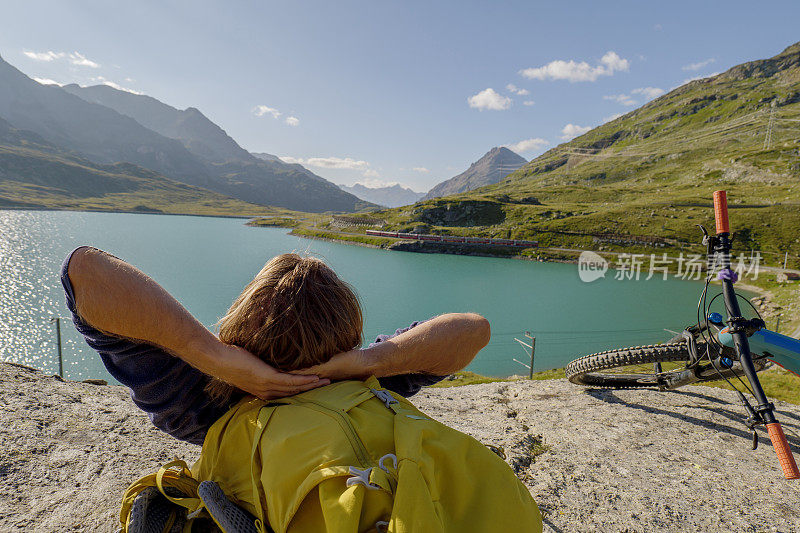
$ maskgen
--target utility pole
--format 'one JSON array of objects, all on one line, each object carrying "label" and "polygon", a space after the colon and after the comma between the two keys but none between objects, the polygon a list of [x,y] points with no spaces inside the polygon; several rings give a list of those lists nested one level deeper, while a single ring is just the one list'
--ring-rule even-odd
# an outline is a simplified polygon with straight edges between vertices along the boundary
[{"label": "utility pole", "polygon": [[51,323],[55,322],[56,326],[57,344],[58,354],[59,370],[58,375],[63,378],[63,366],[62,347],[62,343],[60,323],[60,317],[52,317],[50,320]]},{"label": "utility pole", "polygon": [[529,380],[532,380],[534,371],[534,364],[535,342],[535,338],[530,331],[526,331],[524,335],[531,341],[530,345],[521,340],[516,338],[514,340],[523,346],[530,349],[530,365],[516,359],[512,359],[516,362],[528,368],[529,370]]},{"label": "utility pole", "polygon": [[531,350],[530,367],[529,380],[533,380],[534,366],[535,343],[535,337],[531,336],[529,332],[526,332],[526,337],[531,338]]},{"label": "utility pole", "polygon": [[769,119],[768,126],[763,149],[767,150],[771,149],[773,127],[774,123],[774,119],[776,103],[774,99],[771,104],[771,107]]}]

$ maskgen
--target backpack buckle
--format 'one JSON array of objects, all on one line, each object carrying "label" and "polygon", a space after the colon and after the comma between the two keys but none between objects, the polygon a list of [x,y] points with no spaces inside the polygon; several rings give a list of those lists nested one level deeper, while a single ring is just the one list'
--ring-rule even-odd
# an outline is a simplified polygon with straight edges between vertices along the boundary
[{"label": "backpack buckle", "polygon": [[393,404],[397,404],[398,402],[388,391],[371,388],[370,390],[378,399],[382,401],[387,408],[394,410],[391,406]]},{"label": "backpack buckle", "polygon": [[381,488],[380,486],[370,483],[369,478],[372,472],[372,467],[362,470],[350,465],[349,472],[352,475],[346,481],[346,486],[349,487],[360,483],[370,490],[376,490]]},{"label": "backpack buckle", "polygon": [[378,461],[378,465],[382,470],[388,474],[390,474],[389,470],[384,464],[384,460],[391,459],[394,471],[398,469],[398,459],[396,455],[391,453],[388,453],[380,458]]}]

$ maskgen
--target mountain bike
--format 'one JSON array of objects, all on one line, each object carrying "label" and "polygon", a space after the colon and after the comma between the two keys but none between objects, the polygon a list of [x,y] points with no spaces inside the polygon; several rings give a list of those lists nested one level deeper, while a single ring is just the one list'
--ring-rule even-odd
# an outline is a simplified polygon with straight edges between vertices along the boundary
[{"label": "mountain bike", "polygon": [[[756,373],[771,366],[773,362],[800,376],[800,340],[767,330],[756,308],[733,288],[739,276],[730,266],[731,242],[725,191],[716,191],[713,196],[715,213],[716,235],[711,235],[700,225],[709,263],[708,274],[697,308],[697,321],[667,343],[616,349],[588,355],[574,360],[567,365],[565,373],[570,382],[588,386],[618,388],[656,387],[660,390],[669,390],[690,384],[724,379],[737,393],[748,415],[746,424],[753,433],[753,448],[757,447],[758,439],[755,427],[765,425],[786,479],[799,479],[800,474],[781,426],[774,416],[774,405],[768,401]],[[715,272],[723,291],[708,300],[709,285]],[[708,310],[718,296],[722,296],[727,317]],[[753,308],[756,318],[744,319],[739,304],[740,298]],[[738,379],[756,401],[754,408],[743,393],[733,386],[732,379]],[[745,376],[750,386],[741,379]]]}]

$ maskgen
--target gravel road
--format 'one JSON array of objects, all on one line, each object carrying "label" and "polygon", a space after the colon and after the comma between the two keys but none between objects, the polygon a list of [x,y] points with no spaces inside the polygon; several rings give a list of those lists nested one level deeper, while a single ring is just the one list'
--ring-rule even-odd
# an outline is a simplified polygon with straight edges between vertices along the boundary
[{"label": "gravel road", "polygon": [[[430,415],[497,448],[530,489],[543,513],[546,532],[611,531],[800,531],[800,482],[785,481],[763,431],[757,451],[750,451],[750,434],[742,424],[743,412],[731,391],[693,386],[679,392],[590,390],[576,387],[563,380],[523,381],[423,390],[414,402]],[[0,363],[0,531],[115,531],[119,500],[127,484],[177,456],[193,462],[200,450],[159,433],[135,407],[122,387],[69,382],[9,364]],[[778,411],[796,455],[800,451],[800,406],[777,402]]]}]

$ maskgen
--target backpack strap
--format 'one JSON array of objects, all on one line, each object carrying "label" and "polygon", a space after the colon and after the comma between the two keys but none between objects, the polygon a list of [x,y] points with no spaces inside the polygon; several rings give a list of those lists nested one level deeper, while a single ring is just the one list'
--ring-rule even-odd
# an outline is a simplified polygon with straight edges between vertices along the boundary
[{"label": "backpack strap", "polygon": [[[199,482],[193,478],[190,470],[185,462],[181,460],[176,460],[161,466],[155,476],[155,483],[157,488],[169,501],[186,509],[190,513],[194,513],[203,508],[203,503],[197,493]],[[166,489],[174,488],[184,496],[175,496],[173,491]]]},{"label": "backpack strap", "polygon": [[162,466],[156,473],[143,477],[129,486],[124,495],[120,512],[120,521],[123,531],[127,531],[133,505],[138,495],[149,487],[155,487],[167,500],[185,509],[190,513],[197,513],[203,509],[203,504],[198,495],[197,490],[199,484],[192,476],[185,462],[180,460],[175,460]]},{"label": "backpack strap", "polygon": [[257,421],[256,426],[251,453],[251,481],[253,492],[253,496],[254,506],[258,515],[255,524],[259,533],[267,533],[271,531],[269,527],[269,522],[265,516],[264,507],[266,499],[258,472],[261,467],[260,455],[258,451],[262,437],[270,419],[279,405],[286,405],[286,403],[268,403],[260,409]]}]

